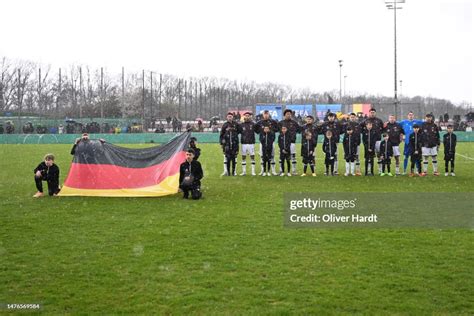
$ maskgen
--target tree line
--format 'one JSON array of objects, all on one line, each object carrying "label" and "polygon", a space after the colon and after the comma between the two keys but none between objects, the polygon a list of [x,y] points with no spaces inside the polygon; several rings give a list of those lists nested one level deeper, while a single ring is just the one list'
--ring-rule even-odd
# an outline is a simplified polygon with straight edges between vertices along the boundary
[{"label": "tree line", "polygon": [[[229,108],[236,109],[245,109],[256,104],[274,103],[283,104],[301,104],[334,103],[351,104],[355,103],[392,104],[394,99],[385,96],[365,94],[357,95],[345,95],[340,99],[338,90],[316,92],[309,89],[295,89],[288,85],[272,83],[259,83],[252,81],[237,81],[224,78],[206,77],[180,78],[170,74],[162,74],[151,71],[130,72],[123,68],[120,73],[110,73],[104,68],[93,69],[87,66],[72,65],[66,68],[52,69],[30,61],[13,60],[3,57],[0,61],[0,112],[7,113],[12,111],[16,115],[35,115],[51,118],[86,118],[90,117],[111,118],[140,118],[145,121],[173,116],[183,120],[193,120],[199,117],[208,119],[214,116],[224,117]],[[453,114],[464,114],[472,105],[466,103],[455,105],[450,100],[418,96],[408,98],[402,96],[401,103],[416,105],[425,111],[440,115],[446,112]]]}]

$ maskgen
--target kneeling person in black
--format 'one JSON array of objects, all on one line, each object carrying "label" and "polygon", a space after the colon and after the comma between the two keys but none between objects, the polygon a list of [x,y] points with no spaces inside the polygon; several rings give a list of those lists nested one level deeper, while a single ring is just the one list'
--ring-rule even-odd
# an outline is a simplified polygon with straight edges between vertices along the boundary
[{"label": "kneeling person in black", "polygon": [[200,181],[203,177],[203,171],[200,162],[194,159],[194,149],[188,149],[186,153],[186,159],[180,166],[180,174],[179,181],[180,185],[179,188],[184,192],[183,198],[187,199],[189,196],[190,190],[192,199],[196,200],[201,198],[202,194],[200,187],[201,184]]},{"label": "kneeling person in black", "polygon": [[44,156],[44,161],[39,164],[34,170],[35,178],[35,182],[38,192],[32,197],[38,198],[43,196],[43,190],[42,181],[46,181],[48,185],[48,192],[49,196],[55,196],[60,192],[59,183],[59,168],[54,162],[54,155],[48,154]]}]

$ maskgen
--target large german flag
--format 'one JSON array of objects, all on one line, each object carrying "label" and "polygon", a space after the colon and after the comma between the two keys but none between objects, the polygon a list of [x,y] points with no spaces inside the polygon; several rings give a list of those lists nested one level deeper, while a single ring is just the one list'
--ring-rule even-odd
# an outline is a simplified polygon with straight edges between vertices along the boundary
[{"label": "large german flag", "polygon": [[185,132],[164,145],[138,149],[127,148],[101,142],[97,140],[82,141],[77,145],[72,165],[64,185],[59,194],[61,196],[92,196],[115,197],[153,197],[174,194],[178,192],[179,169],[180,165],[185,159],[185,151],[189,143],[190,133]]}]

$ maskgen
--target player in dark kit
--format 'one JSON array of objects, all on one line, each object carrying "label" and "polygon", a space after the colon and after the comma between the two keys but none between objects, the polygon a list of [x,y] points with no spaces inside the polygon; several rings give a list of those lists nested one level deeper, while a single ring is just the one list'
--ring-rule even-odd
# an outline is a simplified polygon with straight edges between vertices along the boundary
[{"label": "player in dark kit", "polygon": [[[393,176],[390,170],[391,160],[392,155],[393,157],[393,148],[392,144],[389,139],[389,135],[387,133],[383,133],[382,138],[383,136],[383,140],[381,141],[380,150],[380,155],[382,162],[382,172],[379,176],[386,176],[384,175]],[[385,170],[387,170],[387,173],[385,173]]]},{"label": "player in dark kit", "polygon": [[[361,124],[363,131],[365,130],[368,123],[370,122],[372,125],[372,129],[374,134],[375,146],[375,155],[379,158],[380,158],[380,147],[381,137],[383,130],[384,123],[383,122],[380,118],[376,117],[376,111],[373,107],[369,112],[368,118],[364,120]],[[378,158],[378,169],[379,175],[382,171],[382,161]]]},{"label": "player in dark kit", "polygon": [[372,127],[372,123],[368,121],[363,132],[363,140],[365,152],[365,176],[374,176],[374,163],[375,151],[375,147],[377,136],[377,134]]},{"label": "player in dark kit", "polygon": [[451,176],[455,176],[454,168],[455,162],[455,153],[457,141],[457,136],[453,132],[453,126],[448,124],[447,128],[447,132],[443,137],[444,150],[445,170],[445,176],[449,176],[448,169],[448,165],[450,162],[451,166]]},{"label": "player in dark kit", "polygon": [[239,127],[238,123],[234,121],[233,113],[229,112],[226,117],[227,121],[222,125],[220,132],[220,143],[222,147],[224,156],[224,171],[222,175],[220,176],[228,175],[229,171],[228,169],[228,165],[223,141],[224,139],[224,135],[225,135],[228,128],[232,127],[234,131],[235,134],[239,133]]},{"label": "player in dark kit", "polygon": [[54,155],[48,154],[44,156],[44,161],[39,164],[34,170],[35,177],[35,181],[37,192],[33,197],[38,198],[43,196],[43,190],[42,181],[46,181],[48,185],[48,192],[49,196],[55,196],[60,192],[59,183],[59,168],[54,162]]},{"label": "player in dark kit", "polygon": [[262,176],[267,176],[265,175],[271,176],[270,169],[270,162],[272,158],[273,149],[273,145],[275,138],[275,134],[271,131],[269,126],[265,126],[263,130],[264,131],[260,133],[260,140],[262,152],[263,170]]},{"label": "player in dark kit", "polygon": [[[262,115],[262,119],[256,123],[256,127],[255,129],[256,133],[260,134],[262,133],[265,126],[269,127],[271,132],[275,133],[278,132],[278,122],[270,117],[270,114],[268,110],[264,110]],[[271,163],[272,173],[275,175],[277,175],[275,168],[274,152],[274,148],[272,151]],[[261,158],[261,170],[259,174],[260,175],[264,174],[263,173],[263,159]],[[262,151],[262,147],[260,146],[259,154],[262,158],[263,153]]]},{"label": "player in dark kit", "polygon": [[[422,174],[421,169],[422,147],[420,127],[418,124],[413,124],[413,132],[410,134],[408,146],[409,146],[409,152],[411,159],[411,163],[410,172],[409,176],[412,177],[417,174],[421,176]],[[414,168],[418,169],[416,173],[414,173]]]},{"label": "player in dark kit", "polygon": [[344,158],[346,162],[345,167],[345,176],[351,175],[355,176],[355,162],[357,155],[357,148],[360,141],[360,135],[359,138],[354,136],[353,130],[351,126],[348,126],[345,133],[343,140],[344,154]]},{"label": "player in dark kit", "polygon": [[352,136],[354,140],[355,143],[357,143],[355,161],[355,173],[356,177],[361,175],[360,168],[360,151],[361,137],[361,133],[362,129],[357,116],[355,113],[351,113],[349,117],[349,121],[344,125],[344,132],[347,134],[348,127],[352,129]]},{"label": "player in dark kit", "polygon": [[191,192],[192,199],[196,200],[201,198],[202,194],[200,186],[202,185],[200,181],[203,177],[203,171],[200,162],[195,159],[194,154],[194,150],[190,148],[186,153],[186,160],[180,165],[179,188],[184,192],[183,198],[188,199],[189,197],[189,192]]},{"label": "player in dark kit", "polygon": [[242,158],[242,171],[241,176],[246,176],[246,156],[250,154],[251,164],[251,172],[252,176],[255,176],[255,139],[256,123],[251,120],[251,112],[244,112],[244,122],[240,124],[240,129],[242,149],[242,154],[241,152]]},{"label": "player in dark kit", "polygon": [[395,163],[396,167],[395,172],[396,175],[400,175],[400,149],[399,145],[403,139],[405,133],[403,128],[400,124],[396,122],[395,116],[392,113],[389,117],[389,121],[384,125],[384,132],[387,133],[391,144],[393,148],[393,155],[395,159]]},{"label": "player in dark kit", "polygon": [[286,161],[287,169],[287,175],[291,177],[290,164],[290,149],[291,143],[287,132],[287,128],[283,126],[281,132],[278,137],[278,142],[280,150],[280,176],[284,176],[285,172],[285,163]]},{"label": "player in dark kit", "polygon": [[334,153],[334,175],[338,175],[338,164],[337,145],[339,144],[340,138],[341,133],[342,135],[343,129],[343,125],[336,119],[336,115],[334,113],[330,112],[329,114],[328,112],[328,121],[324,122],[320,127],[320,131],[324,136],[325,134],[325,139],[326,141],[326,136],[328,131],[330,131],[332,136],[332,140],[334,141],[336,145],[336,149]]},{"label": "player in dark kit", "polygon": [[306,174],[308,165],[309,163],[312,175],[312,176],[316,176],[315,169],[315,151],[316,143],[313,136],[308,130],[303,136],[303,142],[301,146],[301,154],[303,159],[303,163],[304,167],[302,176],[306,176]]},{"label": "player in dark kit", "polygon": [[323,151],[325,154],[325,164],[326,170],[325,175],[330,175],[334,176],[335,162],[335,155],[337,151],[337,145],[336,140],[332,135],[332,131],[328,130],[325,135],[325,137],[323,145]]},{"label": "player in dark kit", "polygon": [[194,153],[194,159],[197,160],[199,159],[201,151],[200,148],[197,147],[197,138],[195,137],[191,137],[190,139],[189,148],[193,149]]},{"label": "player in dark kit", "polygon": [[433,173],[436,177],[439,175],[437,163],[437,154],[438,148],[440,144],[440,136],[438,126],[433,122],[434,118],[432,114],[427,114],[425,117],[425,121],[421,127],[422,150],[423,162],[423,176],[427,175],[428,163],[428,159],[430,155],[432,159]]},{"label": "player in dark kit", "polygon": [[292,110],[286,109],[283,114],[284,114],[284,118],[278,124],[279,130],[281,133],[281,129],[284,125],[287,129],[287,132],[291,143],[290,147],[290,151],[292,163],[292,174],[296,176],[296,163],[297,165],[296,156],[296,139],[297,135],[300,131],[300,127],[298,123],[292,118]]},{"label": "player in dark kit", "polygon": [[226,130],[223,140],[224,152],[226,159],[227,175],[232,176],[236,175],[236,160],[239,150],[239,142],[238,133],[234,126],[229,126]]}]

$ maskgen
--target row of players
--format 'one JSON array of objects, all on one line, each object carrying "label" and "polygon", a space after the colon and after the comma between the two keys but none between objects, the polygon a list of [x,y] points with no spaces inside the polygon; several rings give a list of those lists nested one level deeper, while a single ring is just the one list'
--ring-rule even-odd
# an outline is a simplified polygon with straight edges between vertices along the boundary
[{"label": "row of players", "polygon": [[[345,175],[361,175],[360,160],[360,145],[364,143],[365,175],[374,175],[375,158],[377,158],[378,172],[382,176],[386,175],[393,176],[390,169],[391,157],[395,158],[395,175],[400,175],[400,143],[405,141],[403,175],[407,172],[408,158],[411,157],[410,175],[418,175],[423,176],[427,174],[430,156],[432,162],[434,175],[439,175],[437,161],[438,150],[440,145],[440,134],[432,114],[427,114],[424,121],[414,119],[413,112],[409,112],[406,120],[397,123],[395,115],[390,115],[388,122],[384,122],[376,116],[376,110],[372,107],[367,118],[360,124],[356,115],[352,112],[347,122],[338,121],[334,113],[329,113],[328,120],[319,125],[314,124],[314,119],[311,115],[305,118],[306,124],[300,126],[292,117],[292,110],[284,110],[284,118],[279,122],[270,118],[269,111],[264,111],[261,121],[255,122],[251,119],[252,113],[246,112],[242,123],[235,122],[232,112],[227,114],[227,121],[223,124],[220,134],[220,141],[224,156],[224,170],[223,175],[236,175],[236,160],[239,153],[239,134],[242,147],[242,175],[246,175],[246,159],[249,154],[251,161],[251,174],[255,176],[255,151],[254,146],[256,142],[255,134],[259,135],[260,144],[261,168],[260,175],[277,175],[275,165],[275,149],[274,142],[278,131],[278,143],[280,151],[280,175],[285,176],[285,162],[288,176],[297,175],[296,146],[297,133],[302,133],[301,154],[303,161],[303,177],[307,174],[308,166],[315,177],[315,149],[317,145],[318,135],[324,135],[323,150],[325,157],[326,175],[337,175],[338,165],[338,145],[343,134],[344,159],[346,163]],[[448,175],[448,164],[451,163],[451,175],[454,175],[454,164],[456,141],[456,136],[448,126],[448,132],[444,137],[445,165],[445,175]],[[420,169],[423,161],[423,170]]]}]

